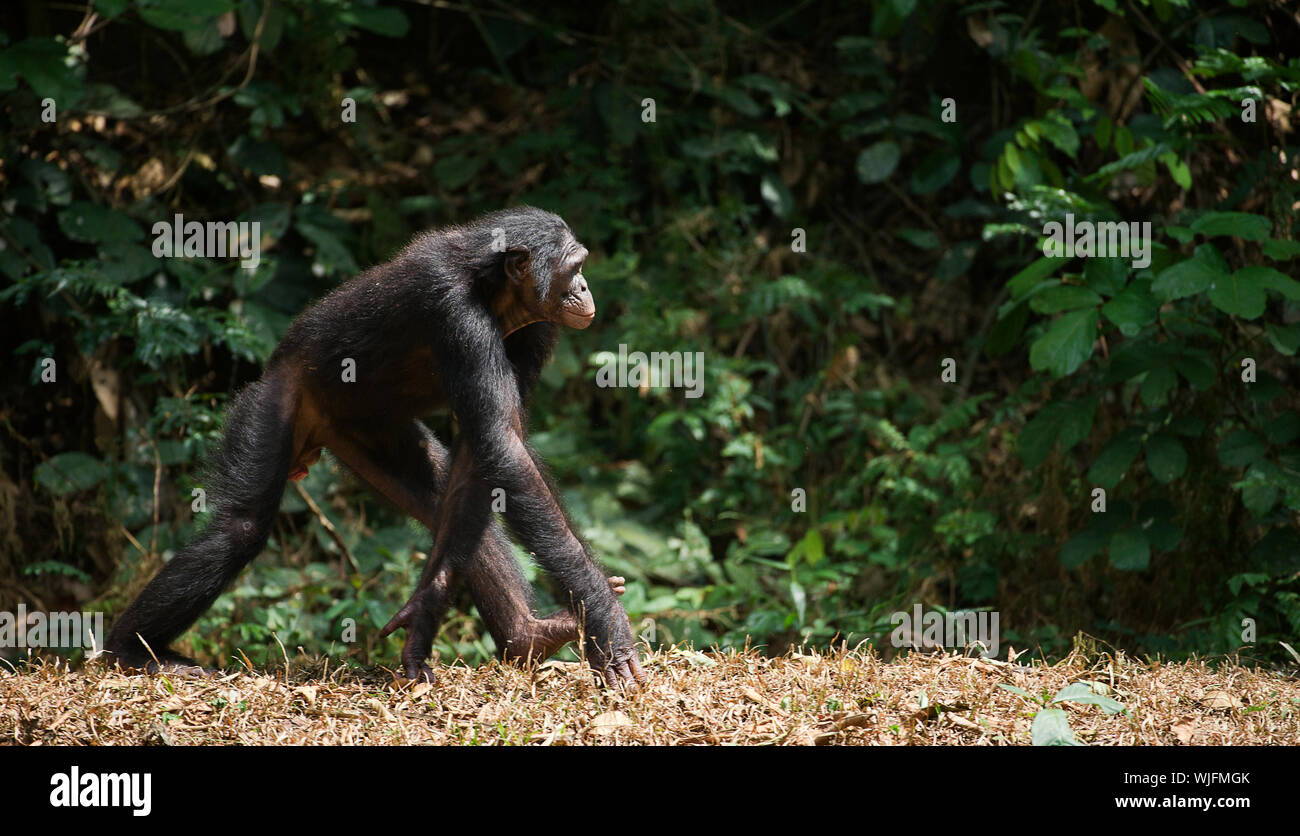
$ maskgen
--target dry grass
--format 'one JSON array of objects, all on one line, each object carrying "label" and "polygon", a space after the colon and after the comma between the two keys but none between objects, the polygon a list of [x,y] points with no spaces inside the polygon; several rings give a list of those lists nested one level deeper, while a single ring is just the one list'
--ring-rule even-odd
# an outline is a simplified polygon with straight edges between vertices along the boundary
[{"label": "dry grass", "polygon": [[1300,744],[1300,684],[1295,675],[1225,664],[1149,664],[1105,654],[1089,662],[1079,653],[1056,665],[1024,665],[955,656],[915,654],[888,662],[871,653],[845,651],[767,658],[753,652],[702,653],[679,648],[658,652],[646,659],[651,680],[643,691],[629,695],[599,689],[579,665],[553,662],[529,671],[502,665],[440,667],[436,686],[395,682],[386,672],[327,668],[322,662],[296,662],[288,675],[233,673],[206,678],[120,675],[93,663],[77,673],[48,662],[0,675],[0,742],[34,745],[377,744],[744,744],[748,745],[875,744],[1007,745],[1029,743],[1037,702],[999,687],[1003,684],[1050,697],[1072,681],[1099,682],[1128,712],[1107,716],[1095,705],[1061,704],[1079,741],[1098,745],[1203,744]]}]

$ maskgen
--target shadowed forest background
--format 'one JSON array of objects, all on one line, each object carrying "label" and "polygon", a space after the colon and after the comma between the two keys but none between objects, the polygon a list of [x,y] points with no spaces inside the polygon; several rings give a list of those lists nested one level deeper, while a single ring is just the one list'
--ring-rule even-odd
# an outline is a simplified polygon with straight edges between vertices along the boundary
[{"label": "shadowed forest background", "polygon": [[[1132,653],[1283,659],[1300,636],[1300,397],[1296,392],[1300,321],[1296,96],[1300,72],[1300,16],[1285,2],[755,2],[479,3],[336,0],[25,0],[0,7],[0,357],[0,609],[117,611],[204,520],[190,506],[230,394],[252,379],[294,315],[346,277],[390,257],[418,231],[524,202],[560,213],[592,252],[586,271],[599,311],[589,331],[564,333],[532,409],[533,443],[551,466],[582,534],[607,568],[629,579],[624,604],[647,642],[785,648],[871,640],[888,652],[894,610],[998,610],[1003,645],[1059,658],[1081,631]],[[257,663],[296,649],[392,665],[402,638],[376,635],[414,587],[430,535],[367,494],[329,458],[285,494],[269,547],[176,649],[223,664],[236,647]],[[188,220],[261,222],[262,264],[248,273],[233,259],[154,258],[152,225],[180,213]],[[1078,219],[1152,223],[1151,265],[1120,258],[1043,258],[1044,223]],[[668,387],[598,388],[596,370],[618,349],[704,353],[703,397]],[[437,639],[443,658],[486,659],[492,642],[465,600]],[[445,414],[430,421],[444,440],[455,430]],[[1106,490],[1106,513],[1094,513],[1094,489]]]}]

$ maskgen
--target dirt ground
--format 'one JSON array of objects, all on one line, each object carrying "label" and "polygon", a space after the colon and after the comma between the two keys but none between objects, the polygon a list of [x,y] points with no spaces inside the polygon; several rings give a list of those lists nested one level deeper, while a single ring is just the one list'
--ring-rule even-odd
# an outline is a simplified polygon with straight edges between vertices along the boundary
[{"label": "dirt ground", "polygon": [[[601,689],[579,663],[551,662],[529,671],[495,663],[478,667],[440,666],[436,685],[405,683],[384,670],[360,671],[317,660],[299,659],[286,671],[233,672],[206,677],[126,676],[93,662],[80,671],[46,661],[0,671],[0,743],[25,745],[400,744],[484,745],[723,744],[770,745],[1019,745],[1067,740],[1093,745],[1300,745],[1300,681],[1295,670],[1266,670],[1222,662],[1149,663],[1107,653],[1089,659],[1078,653],[1053,666],[954,656],[913,654],[886,662],[871,652],[794,653],[777,659],[744,652],[705,653],[677,647],[646,658],[650,680],[640,692],[624,693]],[[1073,684],[1062,701],[1052,699]]]}]

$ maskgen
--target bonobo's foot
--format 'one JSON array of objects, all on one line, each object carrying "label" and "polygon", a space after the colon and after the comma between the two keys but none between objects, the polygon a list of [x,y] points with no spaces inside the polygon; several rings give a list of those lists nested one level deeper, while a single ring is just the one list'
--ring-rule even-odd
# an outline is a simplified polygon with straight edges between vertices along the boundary
[{"label": "bonobo's foot", "polygon": [[635,649],[629,647],[615,652],[604,667],[596,667],[596,661],[591,662],[593,668],[597,670],[607,687],[622,687],[636,690],[646,681],[647,676],[640,662],[639,657]]},{"label": "bonobo's foot", "polygon": [[380,632],[381,637],[388,635],[400,627],[407,630],[401,657],[404,676],[408,679],[420,683],[436,683],[436,676],[426,662],[432,650],[432,642],[437,631],[440,619],[438,611],[441,607],[436,603],[427,601],[422,591],[417,591]]},{"label": "bonobo's foot", "polygon": [[[608,687],[620,686],[635,689],[647,679],[634,646],[630,622],[621,605],[616,602],[602,623],[598,617],[590,618],[585,644],[588,663],[601,677]],[[622,578],[612,577],[608,579],[611,590],[620,596],[625,589]]]},{"label": "bonobo's foot", "polygon": [[100,659],[110,666],[115,665],[127,674],[150,673],[163,673],[184,676],[210,676],[214,672],[200,665],[194,660],[165,648],[160,652],[156,652],[157,660],[142,648],[138,649],[116,650],[107,647]]}]

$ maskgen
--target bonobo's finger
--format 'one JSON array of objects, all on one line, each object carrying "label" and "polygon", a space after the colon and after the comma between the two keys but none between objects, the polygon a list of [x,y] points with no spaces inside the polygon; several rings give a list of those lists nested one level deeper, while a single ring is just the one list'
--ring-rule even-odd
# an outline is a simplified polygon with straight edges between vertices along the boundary
[{"label": "bonobo's finger", "polygon": [[414,596],[411,601],[406,604],[382,629],[379,634],[381,638],[387,636],[400,627],[406,627],[414,608]]},{"label": "bonobo's finger", "polygon": [[642,683],[646,681],[647,675],[639,661],[639,657],[634,653],[628,660],[633,675],[638,683]]},{"label": "bonobo's finger", "polygon": [[623,660],[619,666],[619,671],[621,678],[621,685],[626,688],[634,690],[639,689],[640,682],[634,675],[628,660]]}]

